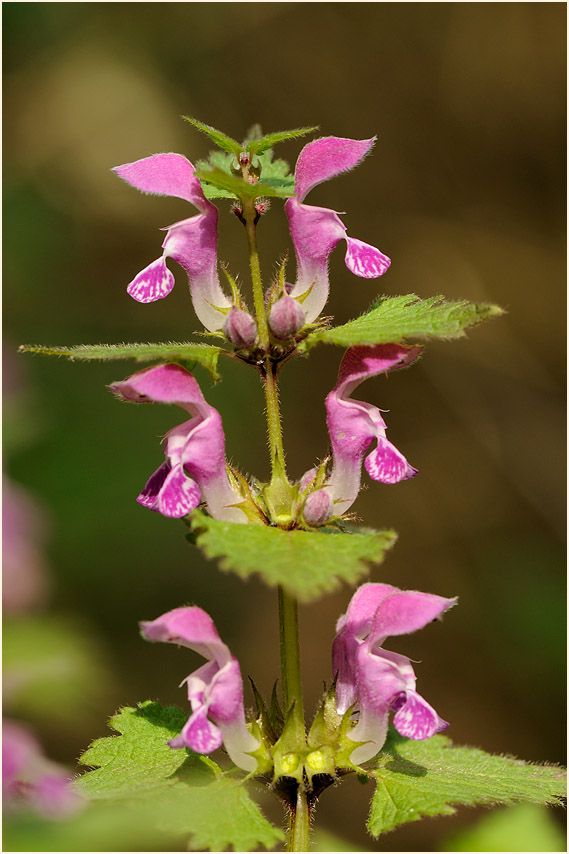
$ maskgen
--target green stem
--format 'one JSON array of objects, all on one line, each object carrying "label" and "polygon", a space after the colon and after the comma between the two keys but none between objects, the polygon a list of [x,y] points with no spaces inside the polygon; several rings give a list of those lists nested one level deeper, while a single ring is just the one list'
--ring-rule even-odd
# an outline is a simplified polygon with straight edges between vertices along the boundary
[{"label": "green stem", "polygon": [[284,710],[286,714],[294,702],[294,716],[298,724],[299,732],[304,737],[304,716],[301,673],[300,664],[300,652],[298,626],[298,613],[297,600],[286,592],[283,588],[279,586],[278,591],[282,685]]},{"label": "green stem", "polygon": [[245,221],[249,253],[249,260],[255,309],[260,345],[267,352],[270,342],[268,324],[266,312],[258,251],[257,247],[255,219],[256,215],[254,200],[246,198],[243,202],[243,217]]},{"label": "green stem", "polygon": [[292,852],[307,852],[309,848],[310,822],[310,814],[308,806],[306,793],[300,785],[297,792],[296,809],[290,814],[289,827],[289,832],[287,844],[287,851]]}]

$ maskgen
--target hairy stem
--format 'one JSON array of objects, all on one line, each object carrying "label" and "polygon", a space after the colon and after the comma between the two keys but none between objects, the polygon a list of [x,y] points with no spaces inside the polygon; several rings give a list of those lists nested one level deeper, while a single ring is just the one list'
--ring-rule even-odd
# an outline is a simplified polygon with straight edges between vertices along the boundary
[{"label": "hairy stem", "polygon": [[304,733],[304,717],[300,660],[300,652],[298,628],[298,609],[296,599],[288,594],[283,588],[279,586],[278,591],[279,613],[282,686],[284,710],[286,714],[294,703],[294,709],[293,714],[298,724],[299,732]]},{"label": "hairy stem", "polygon": [[267,317],[265,308],[264,297],[259,258],[257,246],[255,221],[256,215],[254,200],[248,199],[243,202],[243,217],[245,221],[249,253],[249,260],[252,284],[254,304],[260,344],[264,350],[268,351],[270,341]]},{"label": "hairy stem", "polygon": [[300,785],[297,792],[296,806],[295,810],[291,812],[289,820],[289,831],[287,845],[287,851],[294,852],[307,852],[309,848],[310,822],[310,815],[306,793]]}]

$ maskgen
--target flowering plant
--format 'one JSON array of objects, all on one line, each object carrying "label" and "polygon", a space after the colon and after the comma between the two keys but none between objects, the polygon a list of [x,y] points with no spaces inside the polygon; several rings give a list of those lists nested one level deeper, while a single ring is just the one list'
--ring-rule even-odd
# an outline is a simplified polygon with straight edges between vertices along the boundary
[{"label": "flowering plant", "polygon": [[[335,327],[323,313],[330,290],[328,259],[341,240],[347,241],[345,261],[350,273],[367,281],[384,275],[392,262],[377,247],[347,235],[347,227],[335,211],[305,203],[306,196],[320,184],[359,165],[376,142],[329,136],[311,141],[301,150],[293,176],[284,160],[272,158],[274,145],[316,130],[309,128],[264,135],[255,127],[242,144],[206,125],[188,120],[220,149],[196,166],[180,154],[162,153],[116,167],[117,176],[140,191],[188,200],[199,213],[167,227],[162,255],[133,277],[126,292],[144,304],[168,296],[176,280],[165,259],[176,261],[186,272],[195,316],[215,344],[196,340],[175,344],[22,348],[77,358],[135,358],[156,363],[110,385],[110,392],[125,402],[173,404],[187,411],[189,419],[169,430],[164,439],[164,460],[147,481],[134,486],[141,506],[189,525],[191,543],[244,579],[254,573],[278,590],[278,617],[281,645],[281,689],[267,702],[253,685],[254,711],[246,709],[241,665],[220,637],[211,617],[197,605],[172,603],[172,610],[141,623],[142,638],[189,648],[207,660],[185,678],[190,709],[182,710],[148,701],[123,710],[110,721],[121,737],[95,741],[80,761],[96,769],[79,776],[73,787],[89,800],[125,800],[147,820],[191,836],[191,845],[210,850],[272,848],[286,837],[287,850],[308,851],[312,815],[321,793],[350,773],[377,780],[368,826],[373,836],[424,815],[449,814],[457,804],[557,801],[562,792],[561,771],[454,746],[441,732],[450,726],[417,690],[416,672],[408,656],[385,647],[391,638],[423,629],[457,603],[452,590],[434,594],[373,582],[359,586],[338,622],[332,646],[330,680],[310,726],[306,725],[298,634],[298,601],[311,602],[344,583],[355,584],[382,560],[395,541],[395,532],[357,528],[352,511],[360,492],[363,466],[371,479],[390,488],[418,474],[388,434],[381,409],[353,396],[362,382],[412,365],[422,353],[425,339],[456,339],[474,324],[502,313],[497,306],[408,295],[379,298],[362,317]],[[278,393],[279,373],[290,359],[307,354],[321,342],[344,348],[336,385],[324,401],[331,452],[301,476],[291,476],[286,465]],[[257,372],[265,394],[271,473],[268,484],[248,477],[227,462],[221,414],[209,404],[192,371],[196,363],[217,380],[222,357],[234,359]],[[295,284],[287,282],[285,258],[271,283],[263,282],[257,245],[257,226],[269,212],[269,199],[283,200],[297,261]],[[249,305],[236,280],[218,260],[218,203],[226,198],[246,233],[250,273]],[[283,803],[288,820],[285,836],[264,817],[245,787],[252,779],[262,782]]]}]

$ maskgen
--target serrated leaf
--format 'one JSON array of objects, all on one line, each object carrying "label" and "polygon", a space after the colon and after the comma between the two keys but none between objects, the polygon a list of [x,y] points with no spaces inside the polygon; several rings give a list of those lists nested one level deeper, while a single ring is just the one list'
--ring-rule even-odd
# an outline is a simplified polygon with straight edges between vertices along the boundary
[{"label": "serrated leaf", "polygon": [[314,126],[267,134],[259,139],[252,140],[247,143],[247,149],[250,153],[259,155],[272,148],[277,144],[284,141],[302,136],[315,131],[319,128]]},{"label": "serrated leaf", "polygon": [[559,803],[565,794],[566,775],[564,769],[554,766],[534,765],[509,757],[489,754],[476,748],[454,746],[448,738],[438,735],[422,742],[406,739],[392,733],[383,751],[374,762],[374,768],[367,773],[377,781],[377,788],[372,801],[368,827],[373,836],[377,836],[403,823],[418,820],[423,816],[446,815],[454,814],[456,805],[509,805],[519,802],[528,802],[545,805]]},{"label": "serrated leaf", "polygon": [[343,325],[315,332],[307,337],[300,347],[306,351],[319,343],[335,344],[344,347],[400,342],[411,339],[455,339],[464,336],[466,329],[490,318],[499,316],[504,313],[500,307],[492,304],[475,304],[464,300],[447,302],[441,295],[422,300],[413,294],[401,296],[380,298],[367,313]]},{"label": "serrated leaf", "polygon": [[60,346],[52,347],[33,345],[20,345],[19,351],[54,356],[62,356],[67,358],[71,361],[80,360],[113,360],[134,359],[139,362],[158,360],[165,361],[173,360],[199,364],[206,369],[214,380],[219,379],[217,368],[219,354],[225,352],[222,348],[210,345],[187,342],[166,342],[162,343],[151,343],[80,345],[65,347]]},{"label": "serrated leaf", "polygon": [[378,532],[363,528],[357,533],[290,531],[264,525],[244,525],[216,520],[196,510],[191,517],[191,524],[196,536],[196,544],[208,558],[218,559],[221,570],[233,572],[245,579],[256,573],[270,586],[281,585],[291,594],[305,603],[325,593],[337,589],[342,581],[353,584],[369,571],[369,564],[382,562],[385,552],[395,543],[396,535],[393,531]]},{"label": "serrated leaf", "polygon": [[[264,196],[271,197],[288,197],[289,193],[279,186],[274,187],[265,182],[250,183],[235,175],[230,175],[221,169],[214,167],[209,168],[197,169],[195,173],[200,180],[209,184],[240,199],[251,198],[256,198]],[[285,179],[271,179],[271,182],[279,182]]]},{"label": "serrated leaf", "polygon": [[73,785],[86,797],[107,802],[119,799],[130,809],[163,830],[177,834],[190,834],[190,844],[194,849],[220,851],[232,846],[235,851],[258,850],[260,845],[271,848],[284,837],[282,833],[267,821],[249,795],[241,780],[224,775],[220,767],[208,757],[197,754],[190,750],[176,750],[168,747],[168,741],[179,732],[186,721],[188,714],[174,706],[164,707],[148,700],[136,708],[124,708],[110,720],[110,727],[121,735],[96,740],[80,759],[80,763],[98,767],[77,779]]},{"label": "serrated leaf", "polygon": [[184,116],[182,118],[207,136],[220,148],[230,154],[234,154],[238,155],[242,150],[242,145],[238,142],[220,131],[191,117]]},{"label": "serrated leaf", "polygon": [[183,776],[203,785],[213,781],[216,775],[216,766],[212,761],[191,751],[171,749],[167,742],[178,734],[187,720],[187,714],[177,707],[172,706],[164,707],[147,700],[137,708],[125,707],[110,719],[108,726],[120,735],[96,739],[78,760],[81,764],[97,768],[75,780],[75,786],[80,793],[91,799],[128,796],[161,785],[174,774],[183,769]]}]

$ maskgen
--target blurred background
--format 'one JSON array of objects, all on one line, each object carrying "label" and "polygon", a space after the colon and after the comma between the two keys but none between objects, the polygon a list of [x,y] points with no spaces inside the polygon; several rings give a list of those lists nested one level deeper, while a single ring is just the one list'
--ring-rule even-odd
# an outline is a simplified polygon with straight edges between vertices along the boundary
[{"label": "blurred background", "polygon": [[[134,371],[133,363],[76,363],[15,353],[18,345],[185,340],[197,329],[182,269],[175,268],[177,286],[167,299],[144,306],[126,296],[126,284],[159,253],[162,227],[191,214],[183,201],[142,195],[115,178],[110,167],[162,151],[179,151],[193,161],[207,155],[210,143],[179,118],[188,113],[240,139],[255,121],[267,132],[318,123],[321,135],[379,138],[373,153],[359,169],[315,189],[308,201],[344,212],[349,234],[371,243],[393,258],[390,270],[379,282],[354,278],[344,266],[342,249],[332,255],[330,312],[338,324],[360,314],[380,292],[499,302],[508,315],[473,330],[460,342],[430,344],[414,369],[366,384],[360,396],[388,411],[389,437],[419,471],[418,478],[393,487],[368,483],[355,508],[367,525],[396,528],[401,540],[371,579],[461,598],[444,622],[392,645],[416,661],[421,691],[447,721],[454,741],[537,761],[564,762],[565,296],[565,5],[549,3],[8,3],[4,11],[4,294],[5,470],[14,490],[25,490],[29,510],[19,517],[28,554],[16,553],[8,598],[7,712],[33,725],[49,757],[69,767],[93,737],[107,735],[106,720],[118,707],[148,698],[185,705],[179,683],[198,662],[197,656],[140,640],[136,623],[183,604],[196,603],[213,615],[221,635],[266,695],[279,674],[276,593],[255,580],[245,584],[206,561],[184,540],[185,527],[139,507],[134,498],[163,458],[158,438],[183,418],[171,407],[123,408],[104,387]],[[281,395],[289,473],[296,479],[328,450],[323,399],[335,383],[341,351],[323,346],[283,370]],[[318,823],[359,850],[441,850],[447,837],[476,822],[483,811],[463,810],[454,818],[414,822],[373,843],[363,830],[371,791],[348,779],[321,799]],[[222,411],[231,461],[247,473],[268,477],[261,390],[255,372],[223,362],[223,381],[212,387],[204,372],[198,375],[207,399]],[[348,587],[300,611],[307,710],[313,710],[330,669],[330,647],[337,619],[352,595]],[[277,201],[259,227],[261,261],[267,284],[284,249],[292,249],[282,208]],[[219,255],[247,282],[244,229],[221,203]],[[293,164],[305,140],[279,146],[276,153]],[[280,806],[267,802],[266,811],[280,824]]]}]

